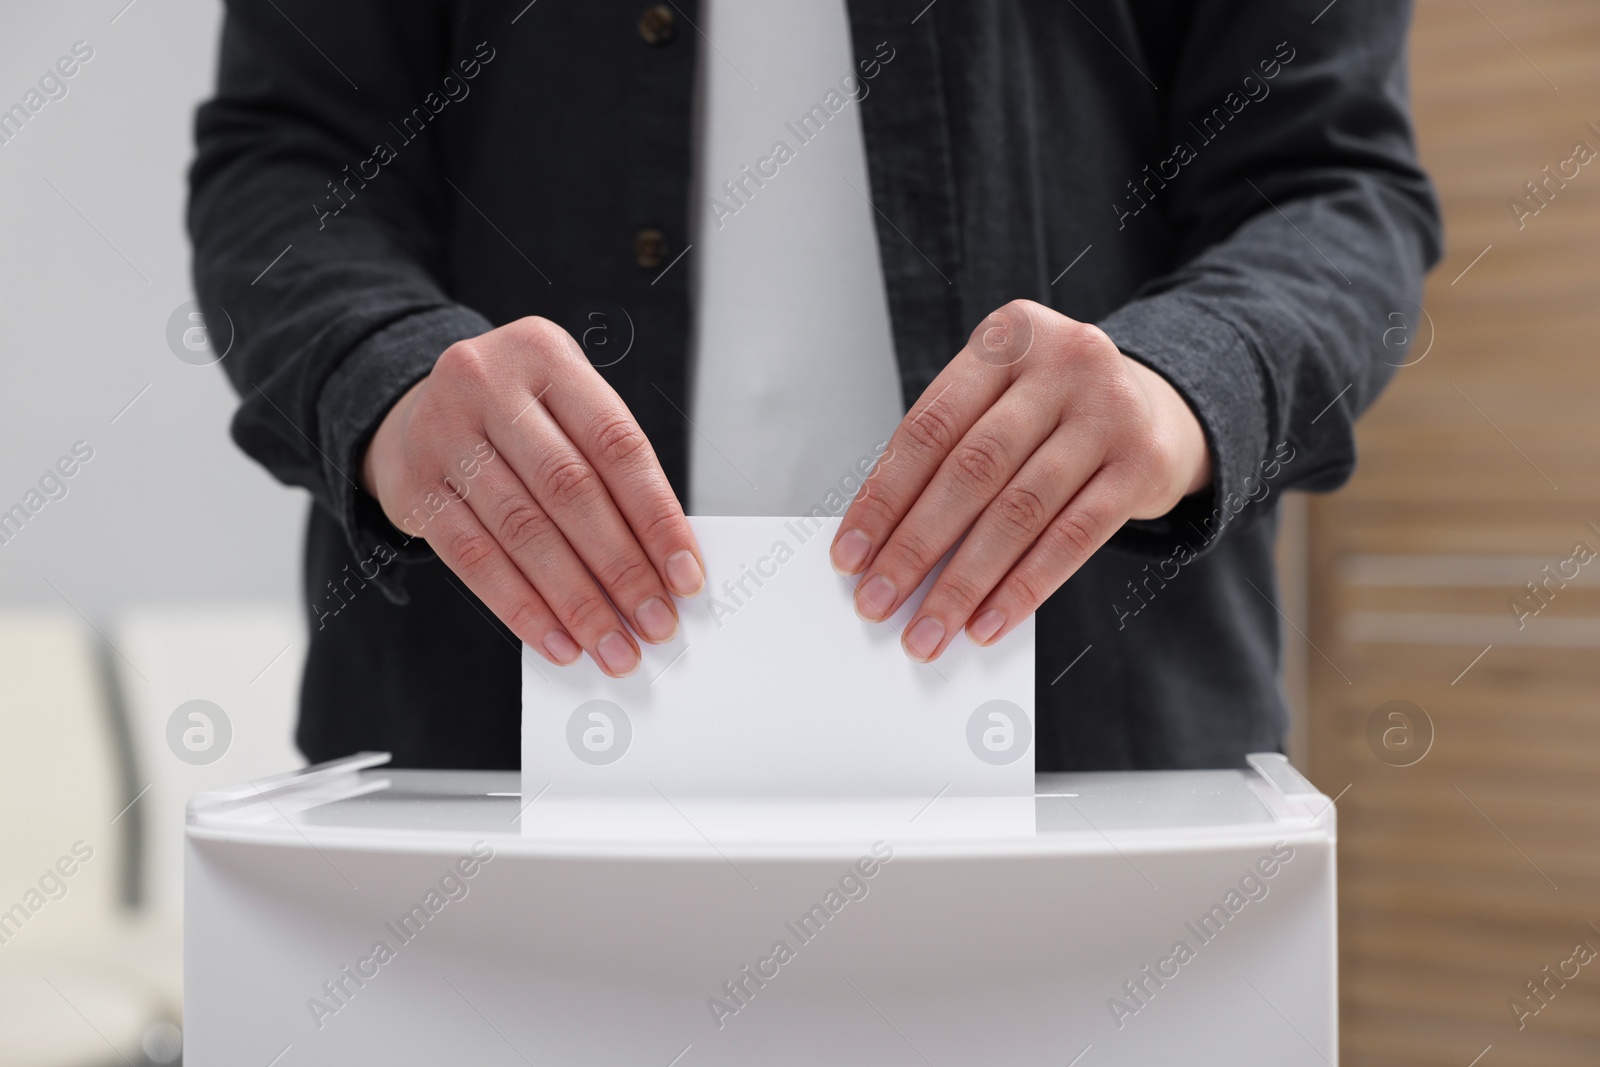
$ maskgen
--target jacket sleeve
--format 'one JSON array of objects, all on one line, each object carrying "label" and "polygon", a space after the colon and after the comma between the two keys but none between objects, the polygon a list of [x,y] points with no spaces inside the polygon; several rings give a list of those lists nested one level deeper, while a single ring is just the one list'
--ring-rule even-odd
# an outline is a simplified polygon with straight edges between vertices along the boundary
[{"label": "jacket sleeve", "polygon": [[1170,84],[1161,85],[1168,147],[1117,211],[1125,227],[1166,223],[1177,237],[1176,269],[1150,282],[1099,324],[1126,354],[1151,366],[1169,380],[1195,409],[1210,446],[1214,473],[1211,491],[1186,500],[1161,520],[1128,524],[1117,543],[1134,551],[1165,551],[1176,539],[1201,549],[1233,522],[1249,522],[1265,509],[1248,505],[1288,488],[1327,491],[1343,485],[1355,467],[1354,423],[1404,361],[1397,324],[1417,324],[1423,275],[1441,256],[1441,224],[1432,188],[1418,165],[1409,118],[1405,45],[1412,4],[1405,0],[1201,0],[1190,7],[1187,35],[1175,53]]},{"label": "jacket sleeve", "polygon": [[[480,77],[492,47],[475,56],[445,57],[446,24],[438,4],[424,0],[227,0],[216,95],[198,111],[188,213],[196,290],[215,343],[218,323],[231,323],[232,342],[221,364],[242,399],[231,428],[236,442],[280,480],[305,487],[341,523],[357,559],[369,558],[379,543],[404,541],[358,484],[361,453],[383,415],[451,343],[490,329],[484,317],[450,299],[440,281],[438,240],[452,192],[442,175],[434,118],[469,80],[450,64],[466,58]],[[399,588],[385,574],[378,581],[395,598]],[[400,557],[426,555],[420,541]]]}]

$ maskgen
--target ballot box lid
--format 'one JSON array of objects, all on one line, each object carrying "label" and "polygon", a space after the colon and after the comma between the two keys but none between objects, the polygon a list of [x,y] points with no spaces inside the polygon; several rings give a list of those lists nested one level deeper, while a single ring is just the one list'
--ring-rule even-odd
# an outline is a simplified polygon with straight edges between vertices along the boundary
[{"label": "ballot box lid", "polygon": [[815,800],[798,798],[711,799],[671,797],[616,799],[523,797],[518,772],[386,769],[387,753],[364,754],[193,796],[187,810],[189,838],[301,846],[410,851],[448,851],[465,841],[488,840],[499,850],[571,855],[698,856],[728,853],[789,855],[848,851],[879,836],[925,851],[1038,853],[1202,849],[1290,838],[1334,839],[1334,804],[1278,754],[1251,755],[1248,769],[1040,774],[1033,798],[920,797]]}]

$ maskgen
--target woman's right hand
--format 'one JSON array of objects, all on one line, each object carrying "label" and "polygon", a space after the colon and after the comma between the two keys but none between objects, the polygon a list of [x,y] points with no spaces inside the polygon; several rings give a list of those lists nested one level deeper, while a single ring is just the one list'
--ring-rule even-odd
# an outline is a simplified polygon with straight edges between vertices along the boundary
[{"label": "woman's right hand", "polygon": [[593,367],[571,336],[552,322],[531,316],[450,346],[427,375],[399,399],[380,424],[362,462],[362,482],[397,528],[425,539],[444,563],[522,640],[559,666],[572,663],[586,650],[606,674],[619,678],[637,670],[641,654],[631,631],[653,644],[670,640],[679,625],[673,597],[696,595],[704,586],[704,569],[692,531],[650,444],[620,397]]}]

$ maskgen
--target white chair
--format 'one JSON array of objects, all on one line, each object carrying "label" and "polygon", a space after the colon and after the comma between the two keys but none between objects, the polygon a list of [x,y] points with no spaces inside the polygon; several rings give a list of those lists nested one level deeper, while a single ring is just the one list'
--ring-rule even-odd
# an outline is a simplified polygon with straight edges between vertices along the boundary
[{"label": "white chair", "polygon": [[[112,658],[131,733],[140,788],[149,787],[137,806],[143,832],[140,892],[142,907],[158,922],[178,932],[182,915],[183,835],[185,803],[192,794],[305,766],[292,740],[307,637],[303,617],[289,606],[247,603],[149,606],[117,612],[107,633],[122,655]],[[199,699],[221,708],[231,737],[213,762],[190,763],[178,756],[169,740],[169,721],[180,706]],[[223,724],[183,717],[180,733],[192,731],[190,739],[222,748]],[[184,752],[192,759],[212,756],[213,752]]]},{"label": "white chair", "polygon": [[6,743],[0,745],[0,945],[0,1067],[79,1067],[87,1063],[161,1060],[142,1051],[148,1039],[178,1015],[180,999],[128,962],[140,955],[138,926],[122,905],[125,862],[123,772],[91,637],[74,616],[51,612],[0,612],[0,687]]}]

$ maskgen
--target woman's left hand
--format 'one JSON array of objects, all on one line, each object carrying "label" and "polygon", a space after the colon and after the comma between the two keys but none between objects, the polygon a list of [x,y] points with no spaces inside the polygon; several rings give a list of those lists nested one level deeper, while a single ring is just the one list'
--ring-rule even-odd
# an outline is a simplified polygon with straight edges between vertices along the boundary
[{"label": "woman's left hand", "polygon": [[1013,301],[983,320],[960,353],[935,379],[893,434],[887,450],[846,513],[830,550],[834,567],[846,575],[861,574],[854,600],[860,616],[874,622],[889,618],[965,532],[966,536],[901,636],[904,649],[914,660],[933,661],[962,627],[979,646],[996,642],[1033,612],[1129,519],[1157,518],[1211,481],[1210,457],[1201,425],[1181,395],[1160,375],[1122,353],[1102,331],[1030,301]]}]

